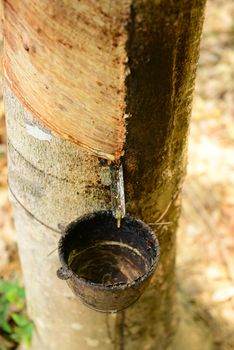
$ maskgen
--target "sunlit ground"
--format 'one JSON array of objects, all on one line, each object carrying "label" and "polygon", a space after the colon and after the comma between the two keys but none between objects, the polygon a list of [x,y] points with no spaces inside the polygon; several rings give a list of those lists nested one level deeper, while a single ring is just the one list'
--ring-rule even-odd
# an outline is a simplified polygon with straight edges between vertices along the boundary
[{"label": "sunlit ground", "polygon": [[[203,346],[194,345],[196,350],[216,349],[227,350],[234,349],[234,204],[234,125],[233,121],[234,113],[234,0],[210,0],[208,3],[198,72],[189,143],[189,160],[188,173],[184,188],[182,214],[178,236],[178,249],[177,268],[179,300],[187,314],[184,318],[184,322],[189,326],[190,336],[194,336],[194,343],[199,344],[198,338],[202,338]],[[15,241],[15,233],[11,213],[11,208],[7,198],[6,142],[2,101],[0,107],[0,275],[12,279],[19,278],[20,270]],[[200,325],[198,333],[193,328],[196,324]],[[175,350],[183,350],[182,346]]]}]

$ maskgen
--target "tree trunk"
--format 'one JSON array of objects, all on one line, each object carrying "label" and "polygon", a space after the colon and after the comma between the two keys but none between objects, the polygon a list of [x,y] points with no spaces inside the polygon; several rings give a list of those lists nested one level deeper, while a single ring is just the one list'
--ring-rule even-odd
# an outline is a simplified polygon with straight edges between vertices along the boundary
[{"label": "tree trunk", "polygon": [[[103,314],[90,310],[74,297],[65,283],[56,277],[56,271],[59,265],[56,248],[62,228],[80,215],[99,209],[110,209],[110,165],[108,161],[91,155],[78,146],[62,139],[39,122],[23,105],[26,100],[21,98],[27,83],[18,84],[16,90],[7,76],[10,87],[5,87],[5,104],[7,120],[9,147],[9,187],[15,210],[15,217],[21,259],[27,293],[28,311],[35,325],[32,350],[59,350],[96,349],[141,350],[168,349],[176,329],[174,269],[175,263],[175,232],[180,209],[180,193],[186,166],[186,147],[192,95],[203,18],[204,0],[180,1],[133,0],[125,12],[124,23],[128,22],[126,46],[120,53],[120,65],[127,71],[124,83],[124,106],[119,104],[119,115],[127,117],[127,131],[123,158],[127,211],[143,220],[156,230],[161,248],[160,265],[149,287],[137,303],[119,314]],[[34,101],[35,86],[39,88],[38,100],[35,106],[40,104],[40,94],[45,95],[33,75],[29,77],[34,90],[27,89],[27,101]],[[110,44],[107,49],[110,60],[116,58]],[[90,100],[87,96],[81,102],[88,111]],[[52,52],[48,51],[51,70],[55,59]],[[114,141],[110,154],[115,155],[118,146]],[[116,90],[113,89],[108,98],[117,99]],[[99,90],[92,89],[92,98],[98,98]],[[105,67],[100,63],[99,76],[105,73]],[[122,11],[118,11],[115,19],[119,24]],[[56,109],[47,111],[56,119]],[[4,1],[9,12],[11,0]],[[97,13],[95,19],[98,23],[101,14]],[[14,65],[9,67],[15,74]],[[82,0],[83,5],[90,2]],[[56,89],[61,92],[59,84]],[[19,99],[14,96],[13,89]]]}]

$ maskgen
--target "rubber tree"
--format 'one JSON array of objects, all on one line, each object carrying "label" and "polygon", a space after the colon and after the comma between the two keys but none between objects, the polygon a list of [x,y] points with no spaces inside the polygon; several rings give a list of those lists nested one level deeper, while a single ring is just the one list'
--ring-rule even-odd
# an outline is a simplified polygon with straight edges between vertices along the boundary
[{"label": "rubber tree", "polygon": [[[176,330],[177,319],[175,311],[175,233],[180,210],[180,194],[186,167],[186,148],[192,97],[205,4],[205,0],[114,0],[53,0],[4,0],[4,27],[5,47],[4,51],[5,103],[8,133],[9,190],[13,204],[19,249],[27,295],[28,312],[34,323],[32,349],[61,350],[116,349],[135,350],[168,349]],[[127,211],[152,226],[159,238],[161,249],[160,265],[149,287],[137,303],[123,312],[115,314],[103,314],[88,309],[73,295],[65,283],[57,278],[56,271],[59,265],[56,249],[61,232],[68,223],[83,214],[97,210],[111,208],[110,181],[110,163],[123,162]]]}]

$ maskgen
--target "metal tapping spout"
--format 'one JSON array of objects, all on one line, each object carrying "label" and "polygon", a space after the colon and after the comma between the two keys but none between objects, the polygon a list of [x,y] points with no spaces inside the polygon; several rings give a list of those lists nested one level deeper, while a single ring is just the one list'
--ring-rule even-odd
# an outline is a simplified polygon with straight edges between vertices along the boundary
[{"label": "metal tapping spout", "polygon": [[126,213],[125,200],[124,183],[123,168],[122,164],[118,165],[114,163],[114,164],[111,165],[111,189],[112,211],[113,215],[117,220],[117,227],[120,228],[121,224],[121,220],[125,217]]}]

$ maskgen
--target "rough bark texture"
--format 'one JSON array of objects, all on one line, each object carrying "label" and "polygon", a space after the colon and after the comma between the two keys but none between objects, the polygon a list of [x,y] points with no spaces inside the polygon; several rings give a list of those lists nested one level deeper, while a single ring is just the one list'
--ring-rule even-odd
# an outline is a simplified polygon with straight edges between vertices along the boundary
[{"label": "rough bark texture", "polygon": [[75,299],[64,282],[57,279],[56,270],[59,265],[56,251],[49,255],[56,247],[62,227],[78,216],[93,210],[110,208],[110,175],[107,161],[90,156],[44,127],[22,106],[7,86],[5,94],[5,102],[8,128],[9,148],[9,184],[15,206],[16,225],[19,236],[19,245],[26,286],[29,311],[35,323],[33,350],[81,350],[95,349],[141,350],[168,349],[175,330],[174,293],[175,231],[180,208],[179,197],[186,166],[186,145],[193,87],[203,15],[204,0],[185,1],[148,1],[133,0],[129,17],[127,52],[129,70],[126,82],[126,111],[129,115],[125,148],[124,165],[125,187],[128,212],[151,224],[159,220],[170,224],[153,226],[157,231],[161,247],[161,262],[149,288],[137,303],[125,311],[115,315],[104,315],[88,309]]}]

